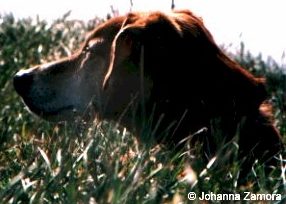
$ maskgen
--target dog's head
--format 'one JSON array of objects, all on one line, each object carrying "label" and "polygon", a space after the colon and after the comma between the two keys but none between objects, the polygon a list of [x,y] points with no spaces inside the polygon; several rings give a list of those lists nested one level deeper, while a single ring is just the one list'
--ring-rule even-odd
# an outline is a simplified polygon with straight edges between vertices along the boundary
[{"label": "dog's head", "polygon": [[103,98],[102,88],[103,80],[109,65],[111,46],[113,39],[120,29],[124,18],[116,18],[100,26],[91,33],[83,44],[80,50],[75,53],[71,56],[51,63],[39,65],[29,69],[19,71],[14,78],[14,86],[17,92],[23,99],[25,103],[32,112],[45,119],[54,121],[73,120],[77,117],[86,115],[90,111],[91,103],[95,102],[94,109],[102,110]]},{"label": "dog's head", "polygon": [[[219,51],[210,34],[204,26],[201,20],[188,11],[179,11],[166,14],[160,12],[144,13],[132,13],[126,16],[114,18],[97,27],[89,36],[80,50],[71,56],[51,63],[41,65],[25,70],[19,71],[14,78],[14,85],[16,90],[30,110],[43,118],[54,121],[71,120],[78,116],[83,117],[93,111],[101,117],[114,119],[125,111],[131,104],[140,103],[144,105],[152,98],[154,103],[176,101],[181,106],[188,106],[191,96],[200,102],[204,100],[211,100],[215,101],[221,96],[230,92],[223,91],[226,84],[233,88],[233,92],[244,89],[245,98],[252,97],[256,93],[259,82],[253,77],[236,66],[226,65],[233,62]],[[244,87],[236,87],[235,81],[239,81]],[[209,89],[214,89],[220,93],[219,97]]]}]

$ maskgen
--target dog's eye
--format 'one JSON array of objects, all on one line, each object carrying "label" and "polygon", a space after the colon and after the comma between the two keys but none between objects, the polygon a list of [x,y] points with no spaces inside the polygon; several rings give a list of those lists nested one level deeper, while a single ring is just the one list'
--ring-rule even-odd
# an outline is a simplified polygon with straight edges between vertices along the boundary
[{"label": "dog's eye", "polygon": [[104,41],[102,41],[104,40],[100,38],[97,38],[87,41],[85,45],[82,49],[81,53],[84,57],[86,54],[90,54],[95,53],[100,54],[102,51],[103,46],[102,46]]},{"label": "dog's eye", "polygon": [[83,48],[82,53],[86,53],[90,51],[90,47],[87,45]]}]

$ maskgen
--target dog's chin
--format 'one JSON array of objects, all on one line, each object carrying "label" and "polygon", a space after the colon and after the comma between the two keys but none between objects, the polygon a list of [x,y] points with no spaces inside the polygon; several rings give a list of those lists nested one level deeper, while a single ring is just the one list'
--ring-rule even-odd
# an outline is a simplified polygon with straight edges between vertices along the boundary
[{"label": "dog's chin", "polygon": [[55,108],[46,109],[40,108],[26,104],[30,112],[31,112],[35,115],[45,120],[52,122],[63,122],[65,121],[70,122],[74,122],[80,120],[84,115],[84,113],[72,105],[65,106],[61,107]]},{"label": "dog's chin", "polygon": [[51,105],[53,104],[36,103],[33,101],[29,100],[29,98],[21,98],[29,112],[33,114],[33,115],[50,122],[70,122],[72,123],[77,122],[84,121],[88,122],[93,120],[97,117],[98,113],[98,112],[92,103],[84,104],[68,104],[70,103],[65,104]]}]

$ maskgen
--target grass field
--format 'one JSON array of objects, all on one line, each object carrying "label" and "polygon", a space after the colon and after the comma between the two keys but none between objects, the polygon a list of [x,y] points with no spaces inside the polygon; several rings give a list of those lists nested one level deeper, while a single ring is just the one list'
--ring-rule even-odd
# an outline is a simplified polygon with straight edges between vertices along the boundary
[{"label": "grass field", "polygon": [[[0,16],[1,23],[0,28],[0,203],[131,203],[203,203],[197,199],[192,202],[188,200],[188,193],[193,192],[199,195],[203,192],[208,193],[242,194],[247,191],[256,194],[276,194],[281,195],[281,201],[268,201],[260,203],[286,203],[285,153],[280,159],[285,161],[270,174],[266,176],[264,172],[264,167],[254,164],[253,170],[249,175],[249,182],[242,186],[237,184],[239,174],[240,162],[237,158],[238,146],[234,143],[228,144],[206,165],[200,155],[189,155],[184,152],[175,153],[165,148],[155,144],[141,144],[125,129],[119,129],[112,123],[104,122],[100,125],[80,123],[74,126],[66,123],[56,124],[46,122],[30,114],[14,91],[12,85],[12,78],[17,70],[67,55],[78,46],[83,39],[84,33],[100,22],[100,18],[87,23],[78,21],[66,21],[65,16],[50,24],[40,20],[25,19],[15,20],[12,15]],[[285,142],[286,129],[285,104],[286,77],[281,66],[277,65],[273,60],[263,61],[261,56],[253,56],[245,51],[243,43],[238,53],[232,54],[232,57],[257,76],[265,76],[268,81],[268,88],[274,108],[275,125],[279,128]],[[259,203],[251,200],[244,203]],[[212,203],[221,203],[221,201],[208,201]],[[145,138],[150,136],[147,132]]]}]

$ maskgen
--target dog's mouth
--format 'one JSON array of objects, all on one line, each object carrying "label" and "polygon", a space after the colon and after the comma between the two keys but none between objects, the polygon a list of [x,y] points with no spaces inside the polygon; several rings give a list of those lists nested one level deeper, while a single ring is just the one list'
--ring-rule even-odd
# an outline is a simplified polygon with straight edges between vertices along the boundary
[{"label": "dog's mouth", "polygon": [[65,121],[69,121],[74,120],[75,117],[78,116],[79,111],[78,110],[74,105],[66,105],[57,107],[49,106],[42,107],[34,105],[34,104],[24,99],[25,100],[23,100],[27,107],[28,107],[29,111],[42,118],[46,120],[56,122]]},{"label": "dog's mouth", "polygon": [[98,115],[98,112],[92,103],[89,104],[85,106],[76,105],[76,104],[70,105],[54,106],[45,104],[45,106],[39,106],[39,103],[35,104],[29,101],[24,99],[23,101],[30,112],[39,117],[45,120],[53,122],[61,122],[65,121],[70,122],[74,122],[79,120],[82,121],[82,120],[87,121],[94,119],[94,117]]}]

